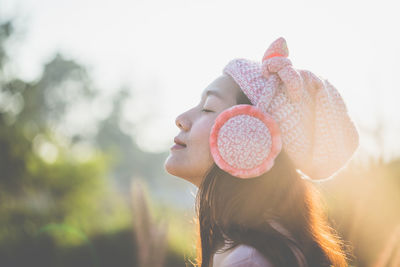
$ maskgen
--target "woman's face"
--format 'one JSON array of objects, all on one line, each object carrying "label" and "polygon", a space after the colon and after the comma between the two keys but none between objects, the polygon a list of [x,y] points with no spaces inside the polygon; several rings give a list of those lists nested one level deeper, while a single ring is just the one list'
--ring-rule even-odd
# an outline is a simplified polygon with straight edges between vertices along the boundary
[{"label": "woman's face", "polygon": [[178,116],[175,122],[177,126],[180,130],[179,134],[175,137],[175,141],[179,143],[184,143],[183,146],[174,144],[175,146],[171,147],[170,153],[165,161],[164,166],[167,172],[175,176],[181,177],[199,187],[207,171],[212,165],[214,161],[210,152],[209,141],[210,132],[215,120],[220,113],[226,109],[236,104],[236,97],[241,90],[230,75],[223,74],[206,87],[202,93],[200,101],[197,105]]}]

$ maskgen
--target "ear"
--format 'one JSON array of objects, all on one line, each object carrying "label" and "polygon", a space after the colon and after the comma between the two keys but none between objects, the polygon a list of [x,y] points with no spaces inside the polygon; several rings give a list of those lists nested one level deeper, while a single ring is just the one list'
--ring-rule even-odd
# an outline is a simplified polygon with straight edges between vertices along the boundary
[{"label": "ear", "polygon": [[215,162],[220,168],[234,176],[240,178],[249,178],[256,177],[268,171],[274,165],[274,160],[282,148],[282,144],[279,127],[272,117],[264,113],[254,106],[250,105],[240,104],[227,109],[218,116],[212,128],[209,141],[211,153]]}]

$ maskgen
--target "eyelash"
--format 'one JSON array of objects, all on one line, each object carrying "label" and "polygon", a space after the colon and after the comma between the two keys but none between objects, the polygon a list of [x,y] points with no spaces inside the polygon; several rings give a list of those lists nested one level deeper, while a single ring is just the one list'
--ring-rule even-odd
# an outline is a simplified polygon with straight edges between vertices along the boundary
[{"label": "eyelash", "polygon": [[200,110],[206,112],[213,112],[213,111],[205,109]]}]

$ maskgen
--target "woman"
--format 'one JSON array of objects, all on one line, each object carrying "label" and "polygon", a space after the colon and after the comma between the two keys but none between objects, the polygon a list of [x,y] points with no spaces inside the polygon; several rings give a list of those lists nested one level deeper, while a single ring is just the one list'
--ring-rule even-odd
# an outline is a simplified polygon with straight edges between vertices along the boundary
[{"label": "woman", "polygon": [[346,247],[329,223],[323,211],[318,193],[311,182],[329,178],[348,162],[358,145],[358,136],[356,128],[348,116],[346,108],[336,88],[327,81],[308,71],[295,69],[288,57],[288,51],[285,39],[280,37],[271,44],[263,56],[261,64],[245,59],[234,59],[225,66],[223,73],[205,89],[198,104],[177,117],[176,124],[181,131],[178,135],[164,166],[169,173],[187,180],[199,188],[196,199],[199,232],[197,265],[202,267],[253,266],[347,266]]}]

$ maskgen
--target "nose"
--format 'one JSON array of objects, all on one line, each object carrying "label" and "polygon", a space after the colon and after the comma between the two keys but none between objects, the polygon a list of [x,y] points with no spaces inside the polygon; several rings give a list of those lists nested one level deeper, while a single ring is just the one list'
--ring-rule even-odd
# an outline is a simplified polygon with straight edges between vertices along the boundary
[{"label": "nose", "polygon": [[175,123],[179,129],[180,128],[181,130],[188,131],[190,128],[191,124],[187,117],[185,117],[185,113],[183,113],[176,117]]}]

